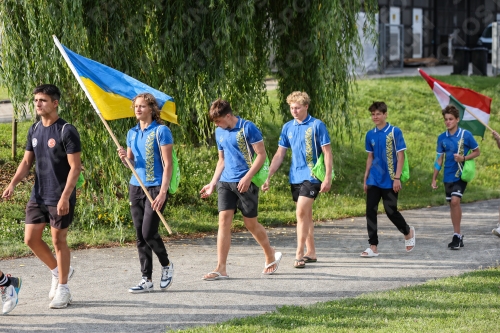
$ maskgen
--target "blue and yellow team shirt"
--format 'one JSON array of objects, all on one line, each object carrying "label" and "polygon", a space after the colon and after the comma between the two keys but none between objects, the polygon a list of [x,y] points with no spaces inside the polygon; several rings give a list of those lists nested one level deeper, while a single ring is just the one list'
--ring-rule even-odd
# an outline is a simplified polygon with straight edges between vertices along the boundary
[{"label": "blue and yellow team shirt", "polygon": [[291,148],[292,152],[292,161],[289,173],[289,180],[290,184],[300,184],[307,180],[313,183],[320,183],[320,181],[313,176],[312,170],[319,156],[322,152],[322,146],[330,145],[330,139],[328,131],[325,124],[320,120],[308,115],[301,124],[294,119],[288,122],[283,126],[279,140],[279,146],[287,149]]},{"label": "blue and yellow team shirt", "polygon": [[445,154],[444,159],[444,173],[443,182],[448,183],[457,181],[460,179],[461,173],[458,164],[454,159],[454,154],[458,153],[461,155],[467,155],[470,150],[474,150],[479,147],[471,132],[460,128],[458,128],[456,132],[452,135],[447,131],[439,135],[437,141],[437,154]]},{"label": "blue and yellow team shirt", "polygon": [[[146,187],[157,186],[161,185],[163,173],[163,167],[160,152],[156,138],[156,131],[158,131],[158,138],[161,146],[173,144],[173,138],[170,130],[167,126],[163,126],[154,121],[142,131],[139,124],[138,124],[127,132],[127,147],[131,148],[134,157],[135,165],[135,169],[139,177]],[[141,186],[133,174],[130,180],[130,184],[136,186]]]},{"label": "blue and yellow team shirt", "polygon": [[397,168],[397,157],[396,153],[400,151],[406,150],[406,144],[401,130],[387,123],[383,129],[379,130],[377,127],[367,132],[365,139],[365,148],[368,153],[373,153],[373,160],[366,183],[371,186],[376,186],[380,188],[387,189],[393,188],[393,182]]},{"label": "blue and yellow team shirt", "polygon": [[263,141],[263,137],[259,129],[251,122],[238,117],[238,120],[235,127],[231,129],[216,128],[215,134],[218,150],[224,152],[224,168],[219,181],[226,182],[238,182],[244,177],[251,167],[254,154],[252,145]]}]

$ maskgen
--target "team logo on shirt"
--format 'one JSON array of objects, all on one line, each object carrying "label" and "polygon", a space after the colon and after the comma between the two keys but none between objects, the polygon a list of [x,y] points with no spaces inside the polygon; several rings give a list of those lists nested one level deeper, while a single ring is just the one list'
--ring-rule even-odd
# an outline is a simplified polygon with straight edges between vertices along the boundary
[{"label": "team logo on shirt", "polygon": [[52,138],[48,140],[48,146],[49,148],[53,148],[54,147],[56,143],[55,139]]},{"label": "team logo on shirt", "polygon": [[224,139],[223,138],[223,137],[221,137],[219,138],[219,142],[221,145]]},{"label": "team logo on shirt", "polygon": [[289,134],[287,135],[289,139],[292,139],[293,135],[291,131],[287,133]]},{"label": "team logo on shirt", "polygon": [[376,146],[375,145],[375,142],[372,138],[371,143],[372,147]]},{"label": "team logo on shirt", "polygon": [[131,137],[131,141],[134,141],[136,137],[136,133],[132,133]]},{"label": "team logo on shirt", "polygon": [[37,145],[37,139],[35,138],[32,139],[32,145],[34,149]]}]

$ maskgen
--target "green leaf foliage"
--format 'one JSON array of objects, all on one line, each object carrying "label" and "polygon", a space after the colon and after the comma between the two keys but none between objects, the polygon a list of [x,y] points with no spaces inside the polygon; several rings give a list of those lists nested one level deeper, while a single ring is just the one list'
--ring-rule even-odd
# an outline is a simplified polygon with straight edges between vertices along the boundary
[{"label": "green leaf foliage", "polygon": [[[213,143],[213,127],[207,116],[210,103],[218,97],[228,100],[237,114],[262,126],[264,114],[271,112],[263,82],[268,71],[271,48],[275,49],[279,82],[280,112],[283,119],[290,117],[284,99],[293,90],[306,90],[314,100],[310,112],[325,121],[331,129],[347,128],[349,134],[352,123],[348,110],[353,74],[353,56],[360,52],[355,15],[364,8],[372,22],[377,1],[371,0],[362,2],[347,0],[316,1],[278,0],[233,1],[225,0],[115,0],[111,1],[89,0],[1,0],[0,5],[0,27],[1,49],[0,85],[7,88],[18,118],[35,111],[30,103],[34,86],[44,83],[54,83],[62,89],[60,116],[77,127],[81,135],[86,183],[80,195],[84,205],[79,205],[77,212],[85,225],[92,228],[95,223],[114,223],[120,227],[128,211],[126,201],[130,171],[123,167],[117,156],[116,147],[53,42],[52,35],[56,35],[63,44],[77,53],[114,68],[174,97],[180,126],[171,125],[176,144],[183,144],[179,151],[180,159],[195,147]],[[109,125],[123,146],[127,131],[136,124],[134,119],[113,120]],[[197,191],[185,191],[174,199],[174,203],[197,203],[199,199]],[[182,166],[183,182],[188,183],[196,165]],[[111,218],[103,222],[104,213]]]}]

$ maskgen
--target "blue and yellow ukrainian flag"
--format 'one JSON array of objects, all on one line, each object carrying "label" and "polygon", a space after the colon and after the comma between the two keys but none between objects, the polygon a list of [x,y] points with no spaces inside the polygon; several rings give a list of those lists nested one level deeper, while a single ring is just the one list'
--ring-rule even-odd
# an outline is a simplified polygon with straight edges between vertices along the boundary
[{"label": "blue and yellow ukrainian flag", "polygon": [[174,99],[170,96],[151,87],[121,72],[100,63],[84,57],[68,49],[64,45],[60,44],[64,49],[69,59],[81,80],[87,89],[104,119],[109,120],[131,117],[136,117],[132,106],[132,99],[140,93],[151,93],[156,99],[161,110],[161,118],[172,123],[178,124]]}]

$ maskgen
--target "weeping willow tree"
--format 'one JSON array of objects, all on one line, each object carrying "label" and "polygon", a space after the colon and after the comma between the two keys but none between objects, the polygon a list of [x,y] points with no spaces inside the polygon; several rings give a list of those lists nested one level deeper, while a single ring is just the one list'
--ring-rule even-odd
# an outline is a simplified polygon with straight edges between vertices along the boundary
[{"label": "weeping willow tree", "polygon": [[279,82],[279,97],[281,101],[281,113],[286,119],[290,118],[288,108],[285,99],[290,92],[296,90],[306,91],[311,97],[310,113],[316,117],[321,119],[338,135],[345,131],[351,136],[353,127],[353,120],[349,113],[349,101],[352,95],[352,89],[355,76],[356,59],[360,58],[362,54],[362,47],[359,40],[356,18],[362,8],[367,12],[367,25],[363,28],[370,37],[375,38],[375,31],[369,28],[374,26],[374,13],[378,10],[377,1],[358,1],[340,0],[318,1],[276,0],[269,3],[269,10],[273,25],[272,43],[276,52],[276,63],[278,70],[277,74]]},{"label": "weeping willow tree", "polygon": [[[208,122],[207,111],[212,101],[219,97],[227,99],[238,114],[259,124],[267,104],[264,79],[268,71],[268,61],[271,48],[276,54],[282,117],[290,118],[284,99],[292,90],[306,90],[312,97],[311,113],[327,122],[330,128],[353,128],[348,106],[353,78],[354,56],[360,54],[360,45],[356,24],[356,15],[362,9],[373,22],[376,0],[357,1],[347,0],[256,0],[252,1],[210,0],[115,0],[111,1],[91,0],[1,0],[0,5],[1,60],[0,84],[8,89],[18,117],[34,111],[32,107],[25,109],[26,102],[31,100],[32,88],[41,83],[54,83],[62,89],[60,115],[79,129],[83,146],[83,162],[88,183],[83,194],[88,203],[81,213],[107,210],[119,220],[125,203],[127,172],[116,157],[116,148],[54,44],[51,36],[56,35],[63,44],[75,52],[121,71],[175,98],[180,126],[171,126],[176,141],[191,146],[209,143],[214,129]],[[125,138],[127,130],[135,124],[134,118],[109,122],[118,138]]]}]

